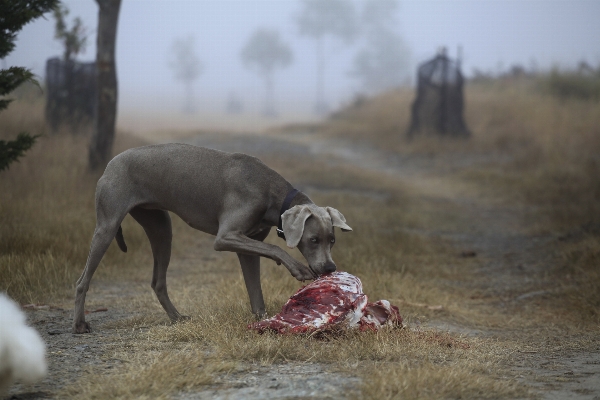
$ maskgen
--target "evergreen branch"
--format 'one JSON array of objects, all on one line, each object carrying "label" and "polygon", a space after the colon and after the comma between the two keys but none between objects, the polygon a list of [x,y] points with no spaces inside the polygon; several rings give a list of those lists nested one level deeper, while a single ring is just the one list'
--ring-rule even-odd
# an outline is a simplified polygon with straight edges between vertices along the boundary
[{"label": "evergreen branch", "polygon": [[0,99],[0,111],[6,109],[8,106],[13,100],[14,99]]},{"label": "evergreen branch", "polygon": [[26,151],[32,147],[36,140],[40,135],[31,136],[24,132],[18,134],[17,138],[12,141],[8,141],[0,140],[0,172],[8,168],[10,163],[18,160]]},{"label": "evergreen branch", "polygon": [[0,0],[0,59],[4,58],[14,49],[16,36],[17,32],[21,30],[23,26],[32,20],[41,16],[45,13],[52,10],[58,4],[58,0]]},{"label": "evergreen branch", "polygon": [[28,81],[33,83],[39,86],[39,83],[32,77],[34,77],[33,73],[25,68],[21,67],[11,67],[4,70],[0,70],[0,95],[6,95],[14,90],[23,83]]}]

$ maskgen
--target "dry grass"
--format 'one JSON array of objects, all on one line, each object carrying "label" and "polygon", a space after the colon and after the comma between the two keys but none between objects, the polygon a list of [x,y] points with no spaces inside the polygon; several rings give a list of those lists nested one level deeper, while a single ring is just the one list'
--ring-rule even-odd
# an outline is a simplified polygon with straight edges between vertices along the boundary
[{"label": "dry grass", "polygon": [[[84,266],[95,224],[94,199],[95,186],[98,176],[87,172],[87,137],[67,134],[49,135],[42,121],[41,103],[16,103],[0,115],[0,137],[11,139],[17,131],[26,130],[33,134],[44,134],[20,161],[11,165],[9,170],[0,173],[0,233],[0,288],[21,303],[42,303],[57,300],[70,292]],[[116,247],[112,245],[99,271],[101,276],[110,270],[111,274],[117,270],[125,272],[134,270],[140,263],[151,264],[151,258],[143,231],[130,221],[124,221],[128,239],[135,249],[128,267],[116,267],[118,254]],[[115,147],[117,151],[143,144],[140,140],[120,136]]]},{"label": "dry grass", "polygon": [[433,165],[443,165],[456,184],[467,184],[476,189],[488,202],[497,201],[530,207],[530,233],[561,236],[567,239],[551,250],[560,267],[548,272],[559,287],[556,291],[554,306],[573,324],[588,323],[594,325],[600,321],[600,276],[597,271],[597,262],[600,251],[600,149],[600,101],[560,100],[537,91],[531,82],[498,81],[486,84],[468,85],[466,89],[466,121],[473,134],[469,140],[443,140],[433,137],[421,137],[411,141],[406,140],[404,134],[410,119],[409,107],[414,95],[412,91],[402,89],[378,96],[358,106],[352,106],[338,113],[321,127],[308,126],[313,130],[333,136],[372,143],[387,151]]},{"label": "dry grass", "polygon": [[418,366],[411,366],[404,363],[393,363],[373,365],[369,377],[365,381],[360,399],[379,399],[383,400],[403,398],[412,399],[448,399],[471,398],[481,399],[498,398],[524,398],[529,393],[509,378],[490,377],[488,369],[496,370],[496,366],[488,365],[480,365],[476,366],[460,364],[446,365],[440,365],[428,362]]},{"label": "dry grass", "polygon": [[[182,386],[172,386],[171,381],[177,382],[181,369],[168,363],[164,369],[145,368],[142,375],[137,375],[141,365],[152,364],[156,353],[179,355],[182,347],[197,355],[207,375],[206,382],[214,382],[222,372],[220,365],[234,363],[267,365],[294,362],[317,362],[326,364],[342,373],[365,375],[365,382],[380,382],[377,390],[408,393],[424,380],[444,380],[422,396],[460,397],[465,394],[492,393],[497,397],[528,394],[524,388],[506,378],[498,383],[495,378],[503,375],[508,367],[514,343],[501,343],[491,340],[468,339],[434,331],[388,330],[377,333],[349,332],[345,334],[319,337],[302,336],[260,335],[245,328],[252,320],[249,310],[247,295],[235,255],[225,254],[215,259],[202,261],[202,268],[187,269],[184,277],[170,279],[171,297],[180,310],[194,318],[189,322],[166,326],[164,314],[150,290],[127,306],[149,313],[147,317],[137,317],[101,328],[129,331],[150,327],[133,340],[140,348],[134,351],[144,353],[139,362],[125,364],[114,373],[121,377],[114,384],[116,392],[123,398],[133,398],[147,394],[128,391],[133,379],[153,383],[152,393],[156,395],[187,389]],[[396,302],[444,304],[444,315],[466,319],[474,324],[478,318],[473,314],[462,316],[454,311],[463,307],[465,293],[439,286],[444,281],[457,279],[469,267],[468,262],[453,258],[452,266],[444,260],[455,251],[443,242],[392,229],[393,226],[418,226],[421,208],[419,204],[392,192],[384,202],[366,196],[329,193],[314,196],[318,204],[332,204],[342,209],[355,230],[352,234],[338,234],[333,256],[339,267],[361,277],[366,291],[372,300],[386,298]],[[263,287],[268,313],[274,314],[300,285],[285,269],[266,259],[263,263]],[[66,392],[71,397],[93,397],[100,393],[107,376],[88,373]],[[411,324],[439,315],[440,311],[402,305],[402,315]],[[398,379],[389,380],[376,365],[395,365],[392,371],[401,372],[400,366],[416,371],[403,377],[404,389],[394,389]],[[365,396],[378,397],[380,393],[365,385]],[[356,176],[347,171],[339,176],[350,182]],[[371,177],[363,175],[371,187],[380,190]],[[475,379],[467,380],[464,371],[471,371]],[[279,239],[272,236],[266,240],[280,245]],[[295,250],[291,253],[300,259],[299,253]],[[190,387],[198,387],[199,383],[190,383]],[[313,173],[318,178],[319,166]],[[163,374],[175,374],[171,379]],[[207,271],[219,271],[217,275]]]},{"label": "dry grass", "polygon": [[[518,341],[500,343],[494,340],[466,338],[430,330],[395,329],[378,332],[351,332],[324,336],[260,334],[247,330],[247,324],[253,321],[249,311],[247,296],[236,257],[225,255],[218,259],[205,262],[202,269],[187,272],[184,282],[176,278],[169,281],[175,304],[192,317],[192,321],[170,325],[164,325],[160,319],[134,317],[111,327],[126,331],[150,326],[149,330],[139,335],[139,340],[150,343],[160,351],[174,351],[181,345],[197,354],[210,354],[205,363],[226,361],[265,365],[294,362],[302,363],[315,362],[324,363],[343,373],[358,374],[365,378],[364,396],[375,398],[401,394],[435,398],[528,396],[525,388],[505,376]],[[444,244],[391,230],[383,231],[375,228],[384,222],[401,225],[415,217],[411,216],[414,205],[407,201],[402,202],[402,213],[395,204],[371,204],[369,199],[349,196],[327,195],[315,199],[320,203],[339,204],[358,234],[339,234],[333,255],[340,268],[361,276],[366,293],[373,299],[385,298],[414,303],[444,304],[446,316],[455,314],[455,309],[463,308],[465,294],[438,286],[440,282],[459,278],[465,265],[445,269],[443,259],[451,250]],[[265,259],[263,263],[263,288],[269,315],[278,312],[281,306],[300,285],[282,268]],[[413,324],[417,321],[424,321],[440,312],[401,305],[403,317]],[[72,395],[87,396],[90,387],[100,387],[105,377],[90,374],[81,379]],[[136,309],[153,310],[162,315],[151,294],[136,302]],[[212,279],[209,286],[196,286],[188,283],[207,279],[206,271],[219,268],[221,276]],[[467,323],[476,324],[478,315],[466,313]],[[133,366],[125,365],[122,374],[129,374]],[[161,376],[157,373],[151,381],[158,381]],[[269,241],[276,243],[276,238],[270,236]],[[427,388],[419,386],[429,381]]]},{"label": "dry grass", "polygon": [[81,394],[87,399],[170,399],[173,392],[184,392],[200,388],[214,382],[214,375],[218,373],[225,373],[234,369],[236,365],[230,362],[225,362],[208,357],[202,352],[189,347],[185,348],[159,351],[146,349],[142,352],[134,355],[127,353],[116,353],[114,357],[125,360],[123,366],[114,372],[103,375],[102,379],[90,380],[82,380],[60,392],[60,398],[81,398]]},{"label": "dry grass", "polygon": [[[183,309],[192,310],[192,321],[171,325],[153,324],[143,338],[161,349],[183,346],[194,354],[210,354],[205,363],[229,361],[263,365],[296,362],[303,363],[316,362],[328,364],[338,372],[361,375],[364,379],[363,395],[369,398],[391,398],[398,396],[438,398],[479,397],[490,398],[524,396],[528,394],[526,389],[506,376],[517,342],[503,343],[487,339],[464,338],[429,330],[390,329],[377,332],[348,332],[317,337],[306,335],[279,335],[266,333],[261,335],[247,329],[246,325],[251,322],[243,282],[233,259],[219,263],[230,274],[208,290],[192,289],[176,297]],[[275,313],[297,285],[281,269],[269,268],[265,273],[265,288],[268,312]],[[88,374],[78,385],[78,390],[72,394],[84,394],[87,398],[87,387],[101,385],[105,378]],[[141,324],[147,326],[148,321],[133,319],[120,328],[132,330]],[[123,373],[128,375],[132,367],[127,364]],[[151,381],[158,381],[160,374],[156,373]],[[178,354],[180,350],[171,350]]]},{"label": "dry grass", "polygon": [[[313,197],[318,204],[328,204],[341,209],[356,232],[338,235],[333,255],[340,269],[359,275],[371,300],[385,298],[400,304],[402,315],[413,327],[432,319],[458,322],[461,326],[500,329],[511,334],[509,339],[467,338],[431,330],[401,329],[320,337],[259,335],[245,328],[252,319],[237,259],[232,253],[209,258],[210,240],[174,220],[175,249],[172,268],[184,273],[169,277],[170,296],[181,311],[194,317],[191,321],[170,326],[146,282],[150,278],[151,253],[142,229],[129,218],[123,224],[129,251],[124,257],[113,244],[98,271],[98,276],[137,284],[143,275],[146,289],[134,298],[122,298],[121,309],[143,311],[145,315],[104,325],[100,328],[117,334],[128,332],[108,356],[129,361],[109,373],[96,367],[61,392],[61,397],[108,398],[159,398],[218,382],[218,376],[250,363],[322,362],[341,372],[363,376],[362,398],[459,398],[526,397],[531,395],[509,369],[518,347],[541,346],[542,337],[566,332],[563,324],[533,318],[537,313],[547,319],[553,307],[526,309],[514,314],[489,305],[497,299],[472,301],[478,293],[469,274],[481,261],[456,257],[457,250],[444,240],[423,234],[435,227],[440,230],[457,225],[451,205],[421,201],[394,181],[359,169],[289,158],[283,162],[275,157],[267,161],[291,181],[325,190]],[[470,141],[440,142],[428,137],[408,143],[398,137],[408,125],[408,111],[412,93],[401,91],[385,94],[341,114],[318,129],[325,133],[370,141],[389,151],[408,156],[441,158],[454,154],[473,158],[472,167],[455,172],[456,182],[475,183],[487,195],[536,205],[547,221],[536,225],[537,230],[561,230],[566,234],[557,255],[563,268],[550,273],[565,277],[560,287],[562,312],[576,314],[567,324],[598,318],[600,238],[594,224],[578,229],[582,222],[596,221],[594,174],[598,165],[598,105],[578,102],[561,103],[511,88],[489,93],[474,86],[467,93],[467,121],[475,135]],[[95,222],[93,201],[96,178],[86,171],[86,138],[67,135],[45,136],[23,160],[0,175],[0,205],[0,287],[21,302],[47,302],[71,296],[72,285],[83,268]],[[263,262],[263,288],[269,314],[275,314],[299,285],[286,270],[267,260]],[[38,106],[26,105],[21,109],[15,105],[0,115],[1,136],[9,138],[24,127],[33,133],[44,133]],[[122,135],[116,151],[142,143]],[[443,305],[443,310],[431,310],[418,304]],[[185,255],[196,252],[196,258],[177,261]],[[266,240],[281,245],[279,239],[271,236]]]},{"label": "dry grass", "polygon": [[[474,359],[473,355],[474,342],[431,331],[417,332],[406,329],[391,329],[378,332],[349,332],[315,337],[308,335],[280,335],[267,333],[260,335],[247,329],[247,324],[253,321],[248,314],[247,300],[241,296],[244,288],[242,279],[237,277],[225,279],[205,294],[198,293],[188,298],[179,299],[188,307],[195,310],[192,321],[169,326],[153,326],[147,336],[154,341],[168,343],[191,343],[215,353],[220,359],[237,360],[265,364],[290,361],[308,362],[315,361],[341,365],[361,361],[383,361],[396,362],[404,360],[419,360],[425,353],[430,361],[443,362],[453,357]],[[285,287],[288,279],[281,271],[271,271],[267,276],[265,291],[270,294],[266,304],[269,312],[278,312],[283,301],[287,299]]]},{"label": "dry grass", "polygon": [[356,107],[350,107],[341,111],[321,127],[309,127],[313,130],[334,136],[373,143],[385,150],[405,155],[431,157],[432,162],[440,158],[446,160],[455,155],[463,157],[461,166],[472,164],[472,168],[462,168],[462,172],[491,188],[496,185],[497,192],[514,200],[525,200],[543,208],[542,212],[553,218],[547,229],[571,229],[589,221],[600,222],[600,183],[596,178],[600,173],[600,102],[573,100],[558,100],[535,91],[529,83],[499,82],[494,85],[471,85],[466,87],[466,121],[473,134],[470,140],[443,140],[433,137],[422,137],[408,142],[404,135],[410,121],[410,105],[415,93],[406,89],[401,89],[378,96]]}]

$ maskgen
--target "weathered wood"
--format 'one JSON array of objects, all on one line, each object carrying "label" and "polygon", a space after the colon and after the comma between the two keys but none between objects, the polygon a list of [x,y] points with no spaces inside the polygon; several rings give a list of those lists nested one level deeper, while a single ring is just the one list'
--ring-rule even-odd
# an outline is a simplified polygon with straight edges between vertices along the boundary
[{"label": "weathered wood", "polygon": [[94,123],[96,111],[96,63],[83,63],[71,60],[65,60],[55,57],[47,60],[46,65],[46,101],[45,118],[52,131],[56,132],[62,126],[69,127],[72,132],[78,134],[87,133]]},{"label": "weathered wood", "polygon": [[98,98],[97,105],[97,115],[94,133],[90,144],[89,155],[89,163],[90,169],[95,170],[103,168],[110,159],[114,139],[117,110],[118,90],[115,55],[117,29],[121,0],[96,0],[99,7],[97,43],[96,70],[97,94]]},{"label": "weathered wood", "polygon": [[420,65],[418,71],[418,78],[417,95],[413,103],[411,124],[407,133],[409,138],[419,134],[434,134],[442,136],[459,137],[469,137],[470,133],[464,121],[463,114],[464,110],[463,87],[464,82],[459,63],[449,59],[443,51],[431,60]]}]

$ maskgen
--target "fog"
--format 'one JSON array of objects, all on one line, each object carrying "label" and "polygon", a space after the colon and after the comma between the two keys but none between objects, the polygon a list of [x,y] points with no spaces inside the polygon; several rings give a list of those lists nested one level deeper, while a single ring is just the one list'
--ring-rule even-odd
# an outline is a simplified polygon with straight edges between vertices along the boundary
[{"label": "fog", "polygon": [[[175,79],[174,71],[169,66],[170,51],[176,39],[193,37],[195,53],[203,65],[203,71],[193,83],[198,112],[207,122],[224,117],[228,98],[233,92],[243,106],[243,116],[260,116],[265,90],[263,80],[241,62],[240,52],[256,28],[265,28],[278,31],[281,39],[292,49],[293,61],[289,67],[276,70],[273,75],[275,101],[283,118],[288,120],[315,118],[313,110],[316,95],[317,55],[315,40],[301,35],[295,18],[301,12],[302,4],[299,0],[262,1],[222,0],[184,1],[180,0],[162,1],[123,0],[118,27],[117,62],[120,95],[119,104],[119,124],[135,129],[135,122],[165,114],[177,115],[183,108],[185,85]],[[392,15],[394,32],[401,37],[406,48],[402,84],[413,83],[415,66],[434,55],[440,46],[446,46],[451,57],[455,57],[459,46],[463,48],[463,72],[468,76],[475,69],[496,73],[517,63],[527,68],[548,69],[555,65],[568,69],[583,59],[594,66],[600,64],[600,1],[402,1]],[[368,91],[356,77],[351,76],[355,55],[368,44],[363,37],[349,45],[332,37],[325,41],[326,63],[324,81],[324,98],[330,108],[338,107],[358,93]],[[45,59],[62,54],[61,45],[53,38],[54,24],[51,14],[25,27],[18,37],[16,50],[3,61],[7,66],[18,65],[30,68],[43,79]],[[80,61],[92,61],[95,56],[97,5],[93,0],[68,0],[63,2],[70,9],[69,24],[75,16],[81,17],[89,30],[88,46]],[[352,2],[359,13],[366,0]]]}]

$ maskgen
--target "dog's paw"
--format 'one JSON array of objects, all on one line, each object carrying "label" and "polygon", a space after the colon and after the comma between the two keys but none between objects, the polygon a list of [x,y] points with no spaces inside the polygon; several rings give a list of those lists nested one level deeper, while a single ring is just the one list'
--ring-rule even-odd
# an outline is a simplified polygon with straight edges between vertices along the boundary
[{"label": "dog's paw", "polygon": [[302,268],[298,268],[293,271],[290,271],[293,277],[300,281],[304,282],[305,281],[309,281],[317,278],[317,276],[310,268],[300,264]]},{"label": "dog's paw", "polygon": [[267,311],[262,310],[261,311],[254,313],[253,314],[256,320],[256,321],[260,321],[267,318],[268,316],[266,312]]},{"label": "dog's paw", "polygon": [[91,333],[91,326],[86,321],[75,322],[72,329],[72,333],[77,334]]},{"label": "dog's paw", "polygon": [[288,263],[284,262],[284,264],[293,277],[302,282],[315,279],[317,277],[310,267],[306,266],[294,259],[291,259]]},{"label": "dog's paw", "polygon": [[189,321],[192,319],[190,316],[178,314],[175,318],[171,318],[171,322],[174,323]]}]

